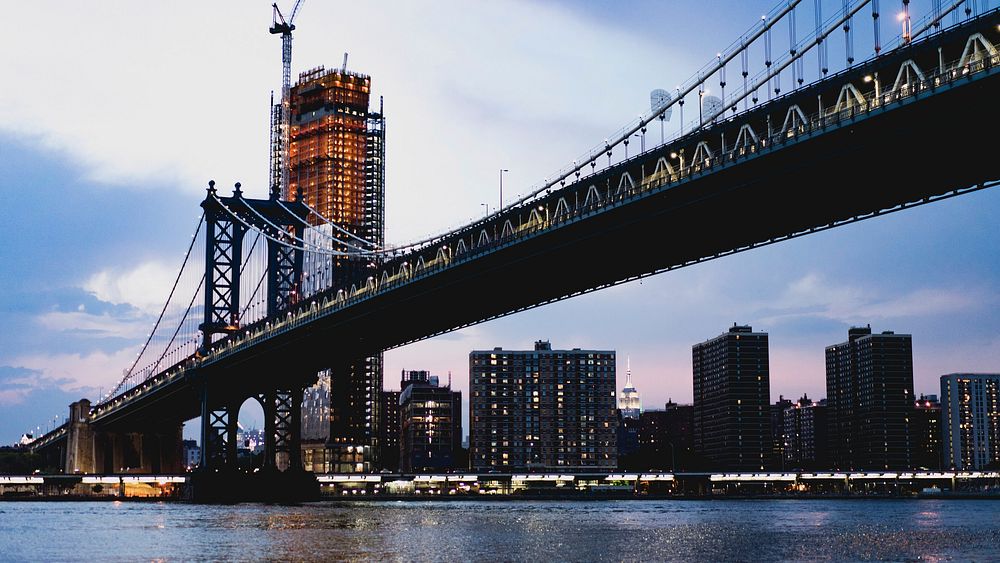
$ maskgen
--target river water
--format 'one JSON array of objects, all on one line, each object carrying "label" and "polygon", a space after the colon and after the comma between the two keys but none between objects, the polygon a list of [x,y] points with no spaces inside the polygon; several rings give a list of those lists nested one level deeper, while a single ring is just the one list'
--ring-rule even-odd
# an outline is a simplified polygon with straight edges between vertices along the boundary
[{"label": "river water", "polygon": [[0,502],[0,561],[139,561],[143,560],[282,561],[666,561],[1000,561],[1000,500],[853,500],[408,501],[328,502],[291,506],[252,505],[207,506],[172,503],[120,502]]}]

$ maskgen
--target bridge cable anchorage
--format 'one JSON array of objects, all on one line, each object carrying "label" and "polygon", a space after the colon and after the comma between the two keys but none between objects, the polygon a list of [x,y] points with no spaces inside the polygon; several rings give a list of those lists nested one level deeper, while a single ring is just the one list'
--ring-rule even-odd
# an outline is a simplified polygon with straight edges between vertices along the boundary
[{"label": "bridge cable anchorage", "polygon": [[191,242],[187,250],[183,261],[167,299],[158,317],[156,322],[145,343],[123,379],[111,394],[113,396],[131,375],[136,366],[148,347],[156,330],[163,318],[174,294],[190,257],[193,248],[197,240],[197,236],[205,219],[205,215],[203,212],[200,217],[194,234],[191,238]]},{"label": "bridge cable anchorage", "polygon": [[[358,237],[353,237],[371,246],[377,250],[369,250],[352,244],[320,230],[314,231],[333,242],[361,252],[372,252],[377,251],[378,247],[372,243]],[[318,227],[322,225],[312,225],[306,220],[295,214],[279,199],[277,202],[279,206],[295,218],[295,220],[307,228],[314,227]],[[346,229],[343,229],[331,222],[324,220],[317,212],[316,216],[324,221],[323,225],[329,225],[341,232],[346,232]],[[314,211],[310,207],[306,206],[309,211]]]}]

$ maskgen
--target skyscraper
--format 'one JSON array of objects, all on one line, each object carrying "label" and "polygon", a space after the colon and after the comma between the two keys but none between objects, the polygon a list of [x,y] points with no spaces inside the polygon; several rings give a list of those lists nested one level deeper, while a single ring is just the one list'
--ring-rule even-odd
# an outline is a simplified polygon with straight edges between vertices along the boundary
[{"label": "skyscraper", "polygon": [[403,371],[401,379],[400,406],[401,429],[400,434],[400,471],[408,473],[431,472],[455,468],[456,455],[460,449],[462,432],[461,419],[462,398],[460,392],[452,390],[450,386],[441,386],[437,376],[432,376],[426,371]]},{"label": "skyscraper", "polygon": [[[369,109],[371,77],[343,69],[328,70],[320,67],[301,74],[290,95],[289,181],[281,196],[288,201],[297,198],[300,191],[304,202],[316,212],[309,219],[314,225],[329,220],[340,230],[328,233],[342,240],[332,244],[332,250],[346,252],[356,248],[381,248],[384,243],[384,206],[385,122],[381,104],[376,113]],[[320,373],[321,384],[314,391],[328,394],[325,398],[315,396],[312,400],[326,405],[328,431],[317,431],[303,446],[303,453],[316,471],[370,471],[378,466],[382,356],[356,357],[337,352],[331,358],[329,369]],[[378,269],[377,259],[330,255],[318,270],[331,286],[346,289],[355,284],[360,285]]]},{"label": "skyscraper", "polygon": [[614,468],[617,462],[615,380],[615,352],[598,350],[552,350],[549,341],[538,341],[531,351],[506,351],[501,348],[470,352],[470,462],[473,470],[522,471],[599,471]]},{"label": "skyscraper", "polygon": [[943,445],[945,467],[960,470],[976,470],[988,467],[1000,468],[1000,373],[955,373],[941,376],[941,415],[943,422]]},{"label": "skyscraper", "polygon": [[911,335],[887,331],[874,335],[868,326],[849,328],[847,341],[826,348],[826,381],[830,426],[831,462],[837,469],[856,470],[910,469],[912,465],[911,452],[910,419],[913,414],[913,372]]},{"label": "skyscraper", "polygon": [[642,411],[642,405],[640,395],[632,383],[631,376],[630,359],[627,359],[626,382],[619,396],[618,407],[621,410],[622,418],[638,419]]},{"label": "skyscraper", "polygon": [[753,332],[751,327],[734,325],[725,334],[692,346],[694,397],[694,450],[712,462],[715,470],[744,471],[759,471],[765,469],[772,452],[770,408],[768,334],[761,332]]}]

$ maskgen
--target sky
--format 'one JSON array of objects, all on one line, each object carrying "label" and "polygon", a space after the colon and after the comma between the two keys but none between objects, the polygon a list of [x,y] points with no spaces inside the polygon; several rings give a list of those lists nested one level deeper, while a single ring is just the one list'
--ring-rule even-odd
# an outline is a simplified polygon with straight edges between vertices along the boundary
[{"label": "sky", "polygon": [[[270,1],[128,3],[51,1],[5,5],[8,26],[0,37],[0,357],[0,444],[64,419],[71,401],[104,393],[118,382],[155,320],[194,229],[208,180],[227,186],[239,181],[250,198],[266,196],[270,91],[280,89],[280,39],[269,34]],[[374,95],[383,97],[387,123],[387,241],[404,242],[460,225],[497,204],[500,168],[509,202],[649,108],[649,90],[681,84],[773,7],[772,1],[452,1],[353,3],[307,0],[296,21],[292,76],[316,66],[338,67],[348,51],[348,68],[372,76]],[[618,388],[624,384],[626,360],[646,408],[692,400],[691,346],[725,332],[735,321],[769,333],[771,398],[825,397],[824,347],[846,340],[848,327],[859,325],[913,335],[915,392],[938,393],[940,374],[967,371],[1000,371],[1000,247],[997,243],[1000,189],[994,188],[754,250],[548,305],[386,352],[385,388],[397,388],[401,369],[427,369],[467,391],[469,351],[493,348],[526,349],[541,338],[556,348],[607,348],[618,353]]]}]

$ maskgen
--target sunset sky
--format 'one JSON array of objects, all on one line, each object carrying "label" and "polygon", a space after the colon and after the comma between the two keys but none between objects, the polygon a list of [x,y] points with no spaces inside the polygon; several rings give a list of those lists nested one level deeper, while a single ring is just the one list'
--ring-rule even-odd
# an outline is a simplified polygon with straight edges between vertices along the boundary
[{"label": "sunset sky", "polygon": [[[154,322],[195,227],[208,180],[227,186],[239,180],[249,197],[266,197],[269,93],[281,87],[280,39],[269,34],[270,1],[222,2],[19,2],[5,5],[6,28],[0,38],[0,243],[0,444],[67,416],[69,402],[114,387]],[[400,243],[456,226],[496,206],[500,168],[509,202],[649,108],[649,90],[679,85],[773,7],[775,1],[651,1],[342,2],[307,0],[296,23],[292,75],[320,65],[335,67],[349,51],[348,69],[371,75],[375,97],[383,95],[387,120],[387,241]],[[691,402],[691,345],[716,336],[736,322],[770,334],[771,398],[825,397],[824,347],[844,341],[853,324],[913,335],[915,392],[938,393],[938,376],[959,371],[1000,371],[1000,188],[994,188],[686,268],[506,317],[386,353],[385,388],[398,388],[400,369],[427,369],[468,390],[468,353],[483,348],[525,349],[541,338],[556,347],[617,350],[619,389],[624,382],[627,357],[645,408],[661,408],[666,399]],[[652,252],[684,240],[635,241]],[[901,163],[892,166],[953,166],[961,163]],[[858,59],[869,56],[858,39]],[[965,139],[917,142],[975,142]]]}]

